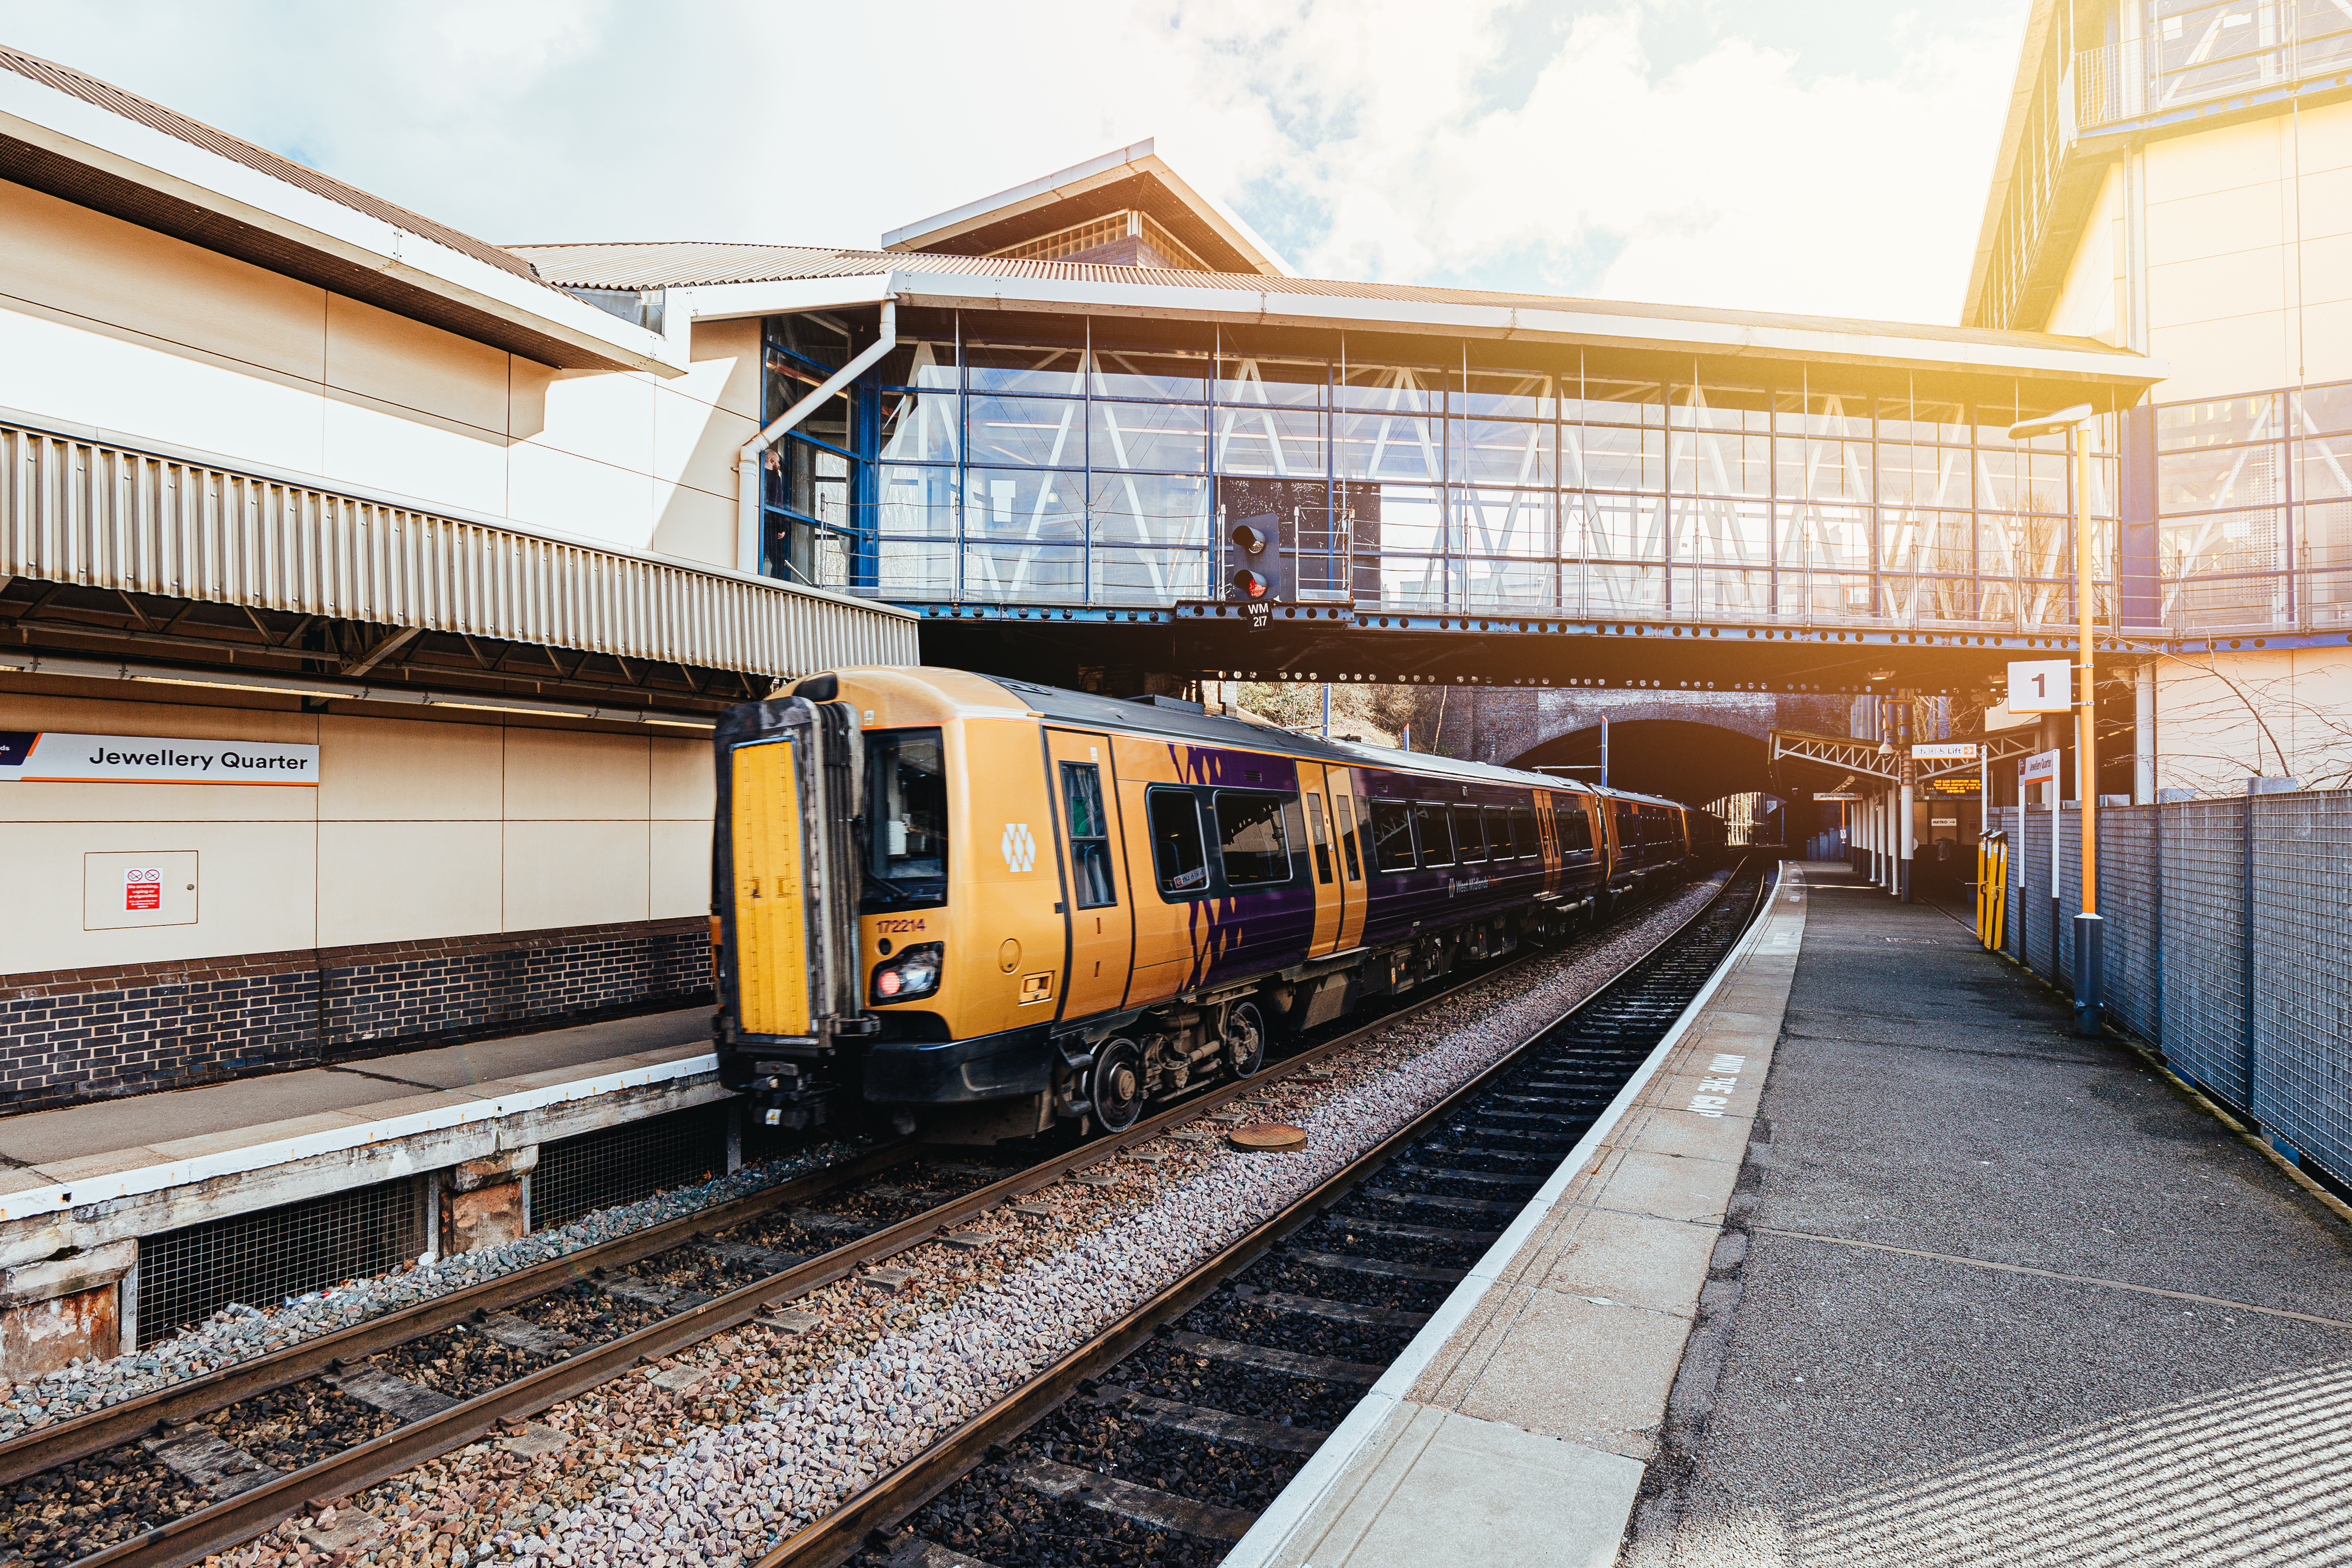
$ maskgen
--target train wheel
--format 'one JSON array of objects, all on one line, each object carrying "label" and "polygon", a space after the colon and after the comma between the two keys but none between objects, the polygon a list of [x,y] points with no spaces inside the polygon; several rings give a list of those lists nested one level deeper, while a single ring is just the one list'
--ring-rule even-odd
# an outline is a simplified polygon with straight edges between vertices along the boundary
[{"label": "train wheel", "polygon": [[1091,1099],[1094,1116],[1104,1131],[1115,1133],[1125,1130],[1136,1122],[1145,1100],[1142,1061],[1136,1045],[1121,1037],[1107,1041],[1098,1048],[1091,1074]]},{"label": "train wheel", "polygon": [[1246,1078],[1257,1071],[1263,1061],[1265,1031],[1262,1016],[1255,1004],[1243,1002],[1230,1009],[1225,1019],[1223,1039],[1225,1059],[1236,1078]]}]

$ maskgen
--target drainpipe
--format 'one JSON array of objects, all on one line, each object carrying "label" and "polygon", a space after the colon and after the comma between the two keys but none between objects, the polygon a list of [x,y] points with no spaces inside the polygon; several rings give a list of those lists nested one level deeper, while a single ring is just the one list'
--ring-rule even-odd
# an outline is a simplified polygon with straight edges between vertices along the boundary
[{"label": "drainpipe", "polygon": [[760,479],[765,451],[828,399],[837,395],[897,345],[894,278],[885,279],[878,339],[763,429],[740,449],[738,461],[738,569],[759,575],[761,569]]}]

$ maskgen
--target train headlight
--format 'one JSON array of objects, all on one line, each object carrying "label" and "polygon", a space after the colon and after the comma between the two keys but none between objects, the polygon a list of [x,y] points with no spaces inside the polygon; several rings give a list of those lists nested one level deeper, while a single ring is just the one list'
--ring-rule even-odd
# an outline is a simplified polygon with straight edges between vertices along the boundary
[{"label": "train headlight", "polygon": [[897,1003],[931,995],[939,989],[943,966],[944,944],[933,942],[911,945],[875,968],[871,984],[872,1000],[877,1004]]}]

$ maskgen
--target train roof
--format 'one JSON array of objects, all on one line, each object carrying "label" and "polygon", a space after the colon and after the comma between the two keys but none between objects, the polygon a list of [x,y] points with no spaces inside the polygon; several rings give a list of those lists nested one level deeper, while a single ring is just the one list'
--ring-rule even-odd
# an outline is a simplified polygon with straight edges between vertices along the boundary
[{"label": "train roof", "polygon": [[1209,714],[1202,704],[1167,697],[1118,699],[993,676],[982,678],[1024,698],[1034,710],[1049,719],[1089,725],[1139,730],[1213,744],[1280,750],[1292,754],[1330,762],[1404,770],[1474,782],[1522,784],[1549,790],[1586,794],[1639,804],[1699,810],[1675,800],[1571,781],[1543,773],[1362,742],[1332,740],[1228,716]]}]

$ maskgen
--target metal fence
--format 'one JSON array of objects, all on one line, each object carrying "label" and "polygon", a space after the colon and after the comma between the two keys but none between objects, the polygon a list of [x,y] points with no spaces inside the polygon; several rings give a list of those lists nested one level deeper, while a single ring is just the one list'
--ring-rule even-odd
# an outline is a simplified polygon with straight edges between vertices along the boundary
[{"label": "metal fence", "polygon": [[424,1184],[421,1178],[404,1177],[255,1213],[205,1222],[141,1240],[139,1253],[137,1344],[143,1349],[236,1302],[265,1310],[289,1298],[360,1277],[380,1274],[422,1253],[425,1244]]},{"label": "metal fence", "polygon": [[[2105,919],[2104,993],[2111,1017],[2158,1047],[2176,1071],[2314,1167],[2352,1184],[2352,791],[2309,791],[2103,809],[2099,838],[2101,913]],[[1991,815],[2021,850],[2013,856],[2006,951],[2036,972],[2071,989],[2072,921],[2079,908],[2080,817],[2072,805],[2056,816],[2061,893],[2053,913],[2050,889],[2051,812],[2004,807]]]},{"label": "metal fence", "polygon": [[695,1184],[726,1173],[729,1163],[730,1104],[722,1103],[687,1109],[544,1144],[530,1188],[530,1225],[533,1231],[562,1226],[598,1209],[635,1202],[662,1191]]}]

